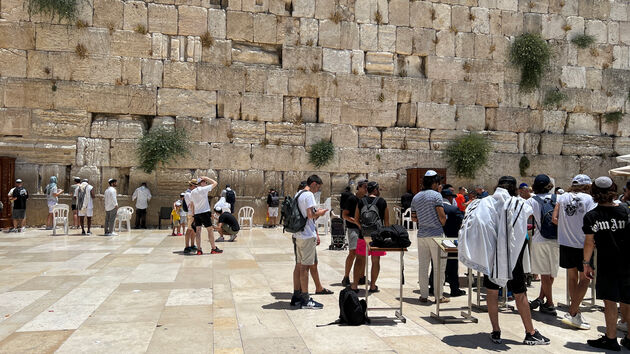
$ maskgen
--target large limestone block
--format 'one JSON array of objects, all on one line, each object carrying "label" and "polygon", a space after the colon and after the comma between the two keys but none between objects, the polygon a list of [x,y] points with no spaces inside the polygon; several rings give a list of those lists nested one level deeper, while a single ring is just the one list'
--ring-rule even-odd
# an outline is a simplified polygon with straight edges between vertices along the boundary
[{"label": "large limestone block", "polygon": [[613,145],[613,137],[582,135],[573,135],[569,134],[564,136],[562,151],[562,155],[603,155],[601,154],[610,155],[614,152]]},{"label": "large limestone block", "polygon": [[625,155],[630,154],[630,138],[626,137],[615,137],[614,140],[614,150],[615,154],[621,155]]},{"label": "large limestone block", "polygon": [[485,123],[486,119],[485,114],[485,108],[481,106],[467,106],[457,106],[456,117],[457,118],[456,125],[456,129],[461,130],[477,131],[485,129]]},{"label": "large limestone block", "polygon": [[399,103],[397,109],[397,119],[396,126],[403,127],[415,127],[416,123],[417,111],[417,103]]},{"label": "large limestone block", "polygon": [[472,29],[473,33],[480,34],[489,34],[490,30],[490,23],[489,10],[486,8],[476,7],[471,8],[471,13],[474,17],[474,20],[472,22]]},{"label": "large limestone block", "polygon": [[[378,142],[379,143],[376,147],[380,148],[380,144],[384,149],[401,149],[404,144],[406,136],[406,129],[394,127],[395,128],[388,128],[382,131],[382,137],[380,133],[377,129],[380,138]],[[362,136],[360,131],[360,141],[368,140]],[[360,142],[360,146],[362,145]]]},{"label": "large limestone block", "polygon": [[315,19],[309,18],[302,18],[298,21],[300,22],[299,31],[299,45],[313,46],[318,43],[319,29],[319,21]]},{"label": "large limestone block", "polygon": [[147,7],[145,2],[141,1],[128,1],[124,3],[124,11],[123,30],[134,30],[137,26],[142,26],[146,29],[148,24],[147,21]]},{"label": "large limestone block", "polygon": [[253,42],[254,18],[253,14],[245,12],[241,12],[227,11],[227,30],[226,34],[228,39]]},{"label": "large limestone block", "polygon": [[[122,62],[121,58],[93,57],[82,59],[78,58],[74,53],[56,53],[54,52],[49,55],[52,73],[57,79],[64,80],[72,80],[93,83],[115,84],[121,80],[122,74]],[[131,60],[136,58],[127,58]]]},{"label": "large limestone block", "polygon": [[110,153],[111,153],[110,160],[110,165],[114,167],[122,167],[137,166],[139,163],[137,157],[136,151],[138,144],[138,139],[112,139]]},{"label": "large limestone block", "polygon": [[322,19],[327,19],[335,12],[336,8],[336,1],[332,0],[315,0],[315,18]]},{"label": "large limestone block", "polygon": [[110,141],[107,139],[96,139],[79,137],[77,140],[76,149],[76,166],[110,166]]},{"label": "large limestone block", "polygon": [[4,101],[6,107],[27,108],[39,108],[50,109],[54,108],[52,85],[48,80],[39,80],[7,79],[5,87],[5,96]]},{"label": "large limestone block", "polygon": [[566,134],[598,135],[600,134],[600,128],[599,119],[591,114],[583,113],[569,113],[568,119],[565,131]]},{"label": "large limestone block", "polygon": [[356,101],[346,102],[342,102],[341,111],[341,124],[350,124],[358,126],[365,126],[388,127],[395,125],[396,119],[397,103],[394,101],[386,101],[366,102]]},{"label": "large limestone block", "polygon": [[211,167],[210,160],[210,145],[205,142],[191,142],[189,145],[189,149],[188,153],[182,153],[175,159],[170,161],[167,165],[168,167],[177,168],[186,168],[190,169],[199,168],[205,169]]},{"label": "large limestone block", "polygon": [[244,121],[232,120],[230,133],[232,142],[236,143],[240,143],[259,144],[263,143],[265,135],[265,122],[260,122]]},{"label": "large limestone block", "polygon": [[410,26],[417,27],[432,28],[432,2],[416,1],[411,1],[409,5],[410,22]]},{"label": "large limestone block", "polygon": [[409,149],[410,150],[430,150],[430,129],[420,128],[406,128],[405,133],[405,138],[402,143],[400,147],[403,150]]},{"label": "large limestone block", "polygon": [[308,162],[308,156],[304,148],[304,147],[273,145],[267,144],[269,145],[256,145],[252,146],[252,156],[251,160],[252,168],[256,169],[278,171],[303,171],[312,168]]},{"label": "large limestone block", "polygon": [[240,119],[241,115],[241,111],[242,95],[239,93],[219,91],[217,95],[217,116],[219,117],[233,119]]},{"label": "large limestone block", "polygon": [[358,23],[366,23],[373,22],[374,18],[374,14],[378,9],[377,0],[357,0],[355,4],[355,18]]},{"label": "large limestone block", "polygon": [[360,24],[360,49],[367,51],[373,51],[378,50],[378,26],[371,24]]},{"label": "large limestone block", "polygon": [[448,130],[434,129],[436,130],[431,130],[430,135],[430,150],[444,150],[450,142],[459,137],[466,134],[466,132],[458,130]]},{"label": "large limestone block", "polygon": [[367,52],[365,58],[365,69],[367,73],[372,74],[380,74],[389,75],[393,74],[394,68],[393,53],[387,52]]},{"label": "large limestone block", "polygon": [[513,132],[491,131],[485,131],[481,133],[487,137],[490,142],[492,147],[492,151],[496,152],[507,153],[519,153],[519,145],[518,134]]},{"label": "large limestone block", "polygon": [[21,1],[15,0],[4,0],[0,5],[0,17],[7,20],[16,22],[21,21],[29,21],[28,5]]},{"label": "large limestone block", "polygon": [[123,1],[117,0],[94,0],[93,3],[94,7],[93,12],[93,25],[96,26],[106,28],[110,26],[115,29],[122,29],[124,20],[124,5]]},{"label": "large limestone block", "polygon": [[0,49],[0,74],[5,77],[26,77],[27,67],[27,52],[22,50],[14,50]]},{"label": "large limestone block", "polygon": [[226,12],[223,10],[210,8],[208,11],[208,31],[212,37],[219,39],[226,39]]},{"label": "large limestone block", "polygon": [[320,20],[319,27],[319,46],[331,48],[340,48],[341,34],[341,23],[335,23],[334,21],[326,19],[327,20]]},{"label": "large limestone block", "polygon": [[304,146],[305,142],[305,126],[287,122],[276,123],[268,122],[266,126],[265,138],[268,144],[281,145],[287,145]]},{"label": "large limestone block", "polygon": [[413,29],[409,27],[397,27],[396,32],[396,38],[395,49],[396,53],[408,55],[412,53],[413,49]]},{"label": "large limestone block", "polygon": [[22,161],[29,163],[46,164],[53,164],[70,165],[74,164],[77,150],[77,145],[75,140],[61,139],[44,139],[40,138],[32,139],[26,139],[22,137],[4,137],[0,142],[0,153],[2,156],[15,157]]},{"label": "large limestone block", "polygon": [[466,73],[463,68],[464,64],[464,60],[457,58],[445,58],[433,56],[428,56],[425,61],[425,66],[427,78],[434,79],[457,81],[463,81]]},{"label": "large limestone block", "polygon": [[305,144],[307,150],[314,144],[320,141],[331,141],[332,137],[332,125],[324,123],[307,123],[305,130]]},{"label": "large limestone block", "polygon": [[223,91],[242,92],[245,90],[245,80],[246,71],[244,68],[235,66],[227,67],[220,65],[208,65],[202,64],[197,66],[197,88],[199,89],[211,91],[219,90]]},{"label": "large limestone block", "polygon": [[180,88],[183,89],[194,90],[196,86],[196,67],[195,63],[174,61],[168,60],[164,62],[163,73],[164,77],[163,82],[164,87]]},{"label": "large limestone block", "polygon": [[132,57],[145,58],[149,56],[152,50],[152,44],[151,35],[147,34],[142,34],[131,31],[115,31],[111,36],[111,54],[117,56],[127,56]]},{"label": "large limestone block", "polygon": [[163,63],[161,60],[143,59],[141,61],[141,66],[142,84],[150,86],[162,86],[163,70]]},{"label": "large limestone block", "polygon": [[305,97],[301,99],[301,117],[304,122],[313,123],[317,122],[317,109],[318,105],[316,100],[318,99]]},{"label": "large limestone block", "polygon": [[[73,138],[79,136],[89,136],[90,128],[91,115],[87,112],[83,110],[44,110],[36,109],[32,111],[32,131],[40,136],[63,137],[69,137]],[[22,119],[27,123],[29,119]]]},{"label": "large limestone block", "polygon": [[543,131],[551,133],[560,134],[564,133],[567,117],[567,113],[563,111],[543,111]]},{"label": "large limestone block", "polygon": [[253,45],[233,43],[231,56],[233,61],[248,64],[255,64],[276,65],[280,65],[280,58],[276,47],[264,45]]},{"label": "large limestone block", "polygon": [[455,119],[456,115],[456,106],[447,104],[426,103],[418,102],[416,126],[420,128],[439,129],[456,129],[456,123]]},{"label": "large limestone block", "polygon": [[35,48],[35,29],[32,23],[26,22],[18,22],[20,23],[5,21],[0,21],[0,48],[9,48],[27,50]]},{"label": "large limestone block", "polygon": [[3,124],[0,124],[0,136],[4,135],[19,136],[29,136],[31,131],[31,114],[30,110],[22,109],[0,108],[0,120]]},{"label": "large limestone block", "polygon": [[288,75],[285,71],[281,70],[271,70],[266,72],[267,76],[266,81],[264,87],[264,93],[271,95],[284,95],[288,94]]},{"label": "large limestone block", "polygon": [[454,6],[451,8],[452,20],[452,25],[453,29],[455,29],[460,32],[470,32],[472,29],[472,23],[469,8],[465,6]]},{"label": "large limestone block", "polygon": [[231,57],[232,51],[232,41],[226,40],[215,40],[213,46],[211,47],[202,48],[202,62],[205,62],[215,64],[219,64],[222,66],[227,66],[231,65],[232,61]]},{"label": "large limestone block", "polygon": [[319,101],[318,111],[319,113],[319,121],[324,123],[339,124],[341,115],[341,100],[336,98],[320,98]]},{"label": "large limestone block", "polygon": [[541,134],[540,136],[539,153],[549,155],[559,155],[561,154],[564,141],[564,134]]},{"label": "large limestone block", "polygon": [[178,30],[178,16],[177,7],[170,5],[163,5],[150,3],[148,6],[148,30],[151,32],[158,32],[166,34],[176,35]]},{"label": "large limestone block", "polygon": [[282,59],[283,57],[282,64],[283,69],[292,69],[309,70],[315,67],[320,68],[322,67],[322,54],[323,56],[322,48],[312,47],[291,47],[283,46]]},{"label": "large limestone block", "polygon": [[594,37],[596,43],[608,43],[607,37],[608,33],[606,23],[602,21],[598,20],[586,20],[585,23],[585,34],[590,35]]},{"label": "large limestone block", "polygon": [[414,28],[412,43],[413,42],[412,54],[423,56],[435,55],[435,41],[436,37],[434,29]]},{"label": "large limestone block", "polygon": [[387,52],[394,52],[396,48],[396,26],[392,25],[378,25],[378,51]]},{"label": "large limestone block", "polygon": [[178,6],[178,35],[202,35],[208,31],[208,26],[207,9],[202,7],[190,6]]},{"label": "large limestone block", "polygon": [[269,14],[256,14],[254,17],[254,41],[258,43],[265,43],[272,44],[276,43],[277,39],[276,40],[277,30],[276,28],[277,24],[277,20],[275,15]]},{"label": "large limestone block", "polygon": [[216,110],[217,96],[215,91],[173,89],[163,88],[158,91],[158,115],[178,115],[198,117],[213,118],[216,116]]},{"label": "large limestone block", "polygon": [[390,24],[398,26],[408,26],[410,21],[409,10],[410,12],[410,4],[409,0],[390,0],[389,3],[388,15]]},{"label": "large limestone block", "polygon": [[313,17],[315,13],[315,1],[309,0],[295,0],[292,2],[293,6],[293,11],[291,15],[297,17]]},{"label": "large limestone block", "polygon": [[90,127],[90,137],[95,138],[102,138],[106,139],[117,138],[126,138],[133,139],[142,137],[147,130],[146,123],[143,117],[139,116],[123,115],[95,114]]},{"label": "large limestone block", "polygon": [[380,95],[383,90],[381,87],[381,78],[374,76],[352,75],[338,75],[336,79],[338,84],[337,96],[342,99],[351,100],[378,100]]},{"label": "large limestone block", "polygon": [[491,130],[496,130],[512,132],[540,132],[542,129],[542,113],[539,111],[533,111],[528,109],[516,108],[500,107],[496,109],[488,109],[486,112],[486,127]]},{"label": "large limestone block", "polygon": [[418,167],[418,156],[416,151],[412,152],[402,151],[395,149],[383,149],[379,150],[375,150],[378,157],[375,162],[370,162],[370,167],[376,164],[369,173],[371,177],[377,169],[386,173],[393,171],[405,173],[406,168]]},{"label": "large limestone block", "polygon": [[337,90],[335,83],[335,77],[329,73],[305,73],[298,71],[289,73],[288,92],[289,96],[313,97],[311,98],[324,97],[335,97],[335,93]]},{"label": "large limestone block", "polygon": [[354,148],[358,147],[358,129],[351,125],[340,124],[338,125],[334,125],[334,129],[332,129],[332,141],[335,147],[347,147]]},{"label": "large limestone block", "polygon": [[[376,166],[378,166],[379,161],[377,160],[376,155],[378,150],[374,149],[354,148],[341,148],[337,150],[338,160],[339,172],[358,173],[367,173],[374,172]],[[385,159],[381,156],[381,160]]]},{"label": "large limestone block", "polygon": [[323,51],[323,70],[326,71],[336,73],[350,73],[351,69],[351,51],[347,50],[339,50],[324,48]]},{"label": "large limestone block", "polygon": [[[459,82],[452,86],[451,94],[450,94],[455,104],[462,105],[475,105],[478,92],[478,85],[472,82]],[[486,108],[482,105],[479,105],[480,108]]]},{"label": "large limestone block", "polygon": [[449,30],[444,30],[437,32],[436,37],[437,42],[435,50],[437,56],[446,57],[446,56],[450,57],[455,56],[455,37],[454,33]]},{"label": "large limestone block", "polygon": [[357,23],[345,21],[341,21],[340,38],[340,48],[356,50],[360,48],[360,37],[359,26]]},{"label": "large limestone block", "polygon": [[548,15],[542,15],[542,35],[543,39],[563,39],[566,33],[564,29],[566,22],[564,17],[560,15],[556,14],[552,14]]},{"label": "large limestone block", "polygon": [[358,127],[359,139],[359,148],[381,148],[381,133],[378,128],[372,127]]},{"label": "large limestone block", "polygon": [[[187,182],[192,178],[197,176],[192,173],[189,169],[167,168],[160,168],[155,171],[156,189],[162,191],[184,191],[187,187]],[[208,176],[212,178],[214,176]]]},{"label": "large limestone block", "polygon": [[[219,171],[219,180],[222,185],[226,184],[230,184],[237,194],[236,205],[237,209],[239,208],[239,204],[241,201],[240,195],[249,196],[262,197],[263,193],[266,197],[266,191],[264,185],[264,172],[261,170],[256,170],[236,171],[231,169]],[[256,216],[266,211],[266,205],[262,199],[253,200],[255,210],[254,221],[259,223],[266,219],[261,214],[257,222]],[[252,202],[244,202],[244,205],[252,206]]]},{"label": "large limestone block", "polygon": [[251,145],[239,143],[238,144],[226,143],[214,143],[210,145],[210,166],[214,169],[248,169],[252,168],[251,152]]},{"label": "large limestone block", "polygon": [[301,115],[301,106],[299,97],[295,97],[285,96],[283,99],[283,120],[289,122],[294,122],[300,119]]},{"label": "large limestone block", "polygon": [[563,86],[571,88],[586,88],[586,71],[584,67],[562,66],[562,74],[560,79]]},{"label": "large limestone block", "polygon": [[436,3],[433,7],[435,18],[433,21],[433,27],[438,30],[445,30],[450,28],[451,24],[451,8],[449,5]]},{"label": "large limestone block", "polygon": [[278,122],[282,121],[283,111],[283,100],[282,96],[272,95],[265,95],[253,93],[245,93],[243,96],[243,101],[241,109],[242,113],[242,119],[246,120],[261,121],[274,121]]},{"label": "large limestone block", "polygon": [[509,11],[501,11],[501,27],[503,35],[511,36],[515,36],[522,32],[523,28],[523,17],[522,13],[515,12]]}]

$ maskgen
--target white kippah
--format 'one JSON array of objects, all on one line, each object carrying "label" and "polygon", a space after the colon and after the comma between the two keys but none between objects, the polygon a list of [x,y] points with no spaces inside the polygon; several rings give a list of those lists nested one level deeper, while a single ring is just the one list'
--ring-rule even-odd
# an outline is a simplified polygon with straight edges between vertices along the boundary
[{"label": "white kippah", "polygon": [[429,170],[425,173],[425,177],[429,177],[436,176],[437,174],[437,172],[433,170]]},{"label": "white kippah", "polygon": [[596,179],[594,183],[597,187],[602,188],[609,188],[612,186],[613,182],[609,177],[605,176],[601,176]]}]

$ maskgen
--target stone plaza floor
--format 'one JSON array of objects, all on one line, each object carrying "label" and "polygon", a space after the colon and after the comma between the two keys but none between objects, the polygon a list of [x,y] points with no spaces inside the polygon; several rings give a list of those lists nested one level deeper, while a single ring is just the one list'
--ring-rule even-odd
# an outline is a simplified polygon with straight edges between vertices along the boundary
[{"label": "stone plaza floor", "polygon": [[[219,255],[188,256],[182,254],[184,238],[167,236],[171,230],[135,230],[112,237],[99,236],[103,229],[97,228],[95,236],[81,237],[73,229],[70,236],[51,236],[51,231],[28,229],[24,234],[0,233],[0,353],[180,353],[248,353],[429,352],[512,351],[529,352],[591,351],[585,340],[598,337],[604,331],[603,312],[584,309],[584,315],[593,327],[588,332],[569,329],[559,321],[564,312],[560,309],[557,318],[534,312],[535,327],[551,339],[551,346],[529,347],[521,344],[525,333],[517,313],[505,312],[500,313],[504,343],[496,346],[489,339],[490,324],[486,313],[473,311],[480,323],[439,324],[429,317],[435,305],[419,305],[417,289],[417,255],[415,240],[405,257],[404,313],[407,323],[392,320],[393,312],[375,312],[370,315],[390,318],[374,318],[372,324],[356,327],[339,326],[315,327],[334,321],[339,315],[338,300],[346,251],[329,251],[330,237],[322,237],[322,244],[318,247],[319,271],[324,286],[335,291],[335,295],[314,295],[315,299],[325,304],[324,310],[296,310],[289,306],[292,288],[291,275],[294,263],[290,234],[282,234],[279,228],[243,230],[235,243],[218,244],[225,252]],[[371,305],[396,305],[398,293],[398,254],[390,254],[382,259],[382,269],[378,284],[381,291],[370,298]],[[562,269],[554,287],[556,302],[564,302],[565,276]],[[467,296],[452,299],[444,308],[466,305]],[[538,292],[539,283],[535,282],[528,292],[531,300]],[[210,247],[204,230],[203,241],[207,252]]]}]

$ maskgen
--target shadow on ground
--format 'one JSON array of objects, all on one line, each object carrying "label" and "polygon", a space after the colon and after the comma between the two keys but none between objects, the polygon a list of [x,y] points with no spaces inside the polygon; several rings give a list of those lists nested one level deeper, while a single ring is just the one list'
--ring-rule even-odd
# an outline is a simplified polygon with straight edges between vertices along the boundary
[{"label": "shadow on ground", "polygon": [[480,332],[475,334],[468,334],[445,336],[442,341],[452,347],[457,347],[473,349],[483,349],[491,351],[506,351],[512,349],[507,345],[518,345],[523,343],[510,339],[503,338],[501,344],[497,344],[492,342],[488,334],[490,333]]}]

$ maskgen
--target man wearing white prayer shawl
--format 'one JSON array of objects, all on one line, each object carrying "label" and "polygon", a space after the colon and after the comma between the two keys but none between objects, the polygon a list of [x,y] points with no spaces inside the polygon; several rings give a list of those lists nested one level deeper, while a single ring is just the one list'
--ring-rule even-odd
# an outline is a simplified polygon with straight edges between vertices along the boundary
[{"label": "man wearing white prayer shawl", "polygon": [[496,343],[501,343],[501,333],[498,320],[498,291],[500,287],[505,287],[515,295],[517,307],[526,331],[524,343],[529,345],[550,344],[549,339],[541,335],[533,326],[529,305],[527,300],[525,278],[525,268],[529,269],[529,258],[526,246],[527,220],[532,214],[532,208],[521,198],[517,196],[517,183],[515,177],[505,176],[499,179],[498,185],[492,197],[475,200],[467,208],[462,227],[459,233],[458,249],[460,261],[470,268],[484,273],[484,286],[487,290],[487,296],[488,312],[493,329],[491,335],[491,340]]}]

